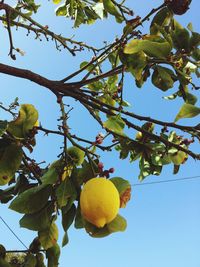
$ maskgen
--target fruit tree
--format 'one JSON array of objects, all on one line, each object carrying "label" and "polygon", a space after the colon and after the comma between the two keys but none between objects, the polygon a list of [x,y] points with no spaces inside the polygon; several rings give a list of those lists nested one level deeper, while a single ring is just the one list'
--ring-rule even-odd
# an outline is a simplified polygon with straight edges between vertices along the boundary
[{"label": "fruit tree", "polygon": [[[62,247],[68,244],[67,232],[72,223],[77,229],[84,228],[91,237],[103,237],[126,229],[126,220],[118,213],[120,208],[124,208],[131,197],[131,183],[129,177],[120,177],[112,166],[105,168],[101,158],[104,153],[117,154],[120,159],[138,163],[138,178],[140,182],[150,175],[159,175],[167,164],[173,166],[173,173],[177,174],[182,165],[187,163],[189,158],[199,161],[200,126],[196,119],[200,112],[197,102],[199,89],[197,82],[199,76],[200,52],[200,36],[190,21],[185,28],[179,21],[192,6],[192,0],[164,0],[156,7],[153,2],[151,9],[144,17],[134,13],[134,6],[138,2],[111,0],[52,0],[48,2],[37,0],[0,0],[0,29],[6,48],[1,49],[7,58],[1,60],[0,67],[1,78],[18,79],[24,80],[28,91],[29,81],[37,88],[46,90],[46,94],[51,94],[59,111],[49,110],[42,99],[47,118],[59,114],[53,129],[45,126],[45,121],[40,121],[40,110],[30,101],[24,103],[20,101],[20,89],[18,98],[8,100],[10,104],[0,103],[0,202],[15,212],[21,213],[20,226],[36,232],[37,236],[23,254],[17,254],[0,245],[0,266],[58,266],[60,251],[58,240],[57,218],[60,217],[64,233]],[[33,61],[43,57],[44,45],[51,45],[51,52],[42,64],[47,67],[52,57],[56,61],[60,51],[78,63],[79,67],[70,66],[63,56],[61,72],[66,74],[60,77],[59,69],[54,69],[55,76],[48,77],[39,71],[39,65],[30,70],[23,61],[28,53],[34,55]],[[170,108],[158,110],[158,116],[153,117],[145,113],[145,107],[143,114],[138,113],[131,98],[136,90],[143,90],[146,84],[154,89],[144,92],[146,98],[154,91],[160,95]],[[47,162],[37,149],[39,145],[38,138],[48,140],[48,136],[59,136],[61,141],[53,162]],[[88,117],[83,118],[86,128],[90,127],[86,120],[94,120],[100,132],[90,128],[90,132],[81,133],[73,127],[71,122],[79,119],[73,115],[76,108],[85,110]],[[99,43],[82,40],[79,28],[87,28],[88,39],[91,39],[89,27],[101,27],[102,36],[91,36],[95,39],[103,38]],[[103,24],[110,20],[119,28],[113,40],[104,40],[103,33],[108,29]],[[58,23],[61,19],[71,26],[71,31],[68,36]],[[177,102],[177,112],[171,120],[170,105]],[[27,38],[30,44],[24,52],[22,42]],[[40,54],[34,54],[35,45],[40,46]],[[159,113],[165,113],[167,120],[160,119]],[[55,145],[51,142],[48,146],[48,153],[52,153],[50,148]],[[56,9],[54,14],[48,14],[51,9],[46,6]],[[2,93],[7,95],[7,89],[1,88]],[[54,23],[47,19],[53,15]],[[151,106],[156,110],[156,103]]]}]

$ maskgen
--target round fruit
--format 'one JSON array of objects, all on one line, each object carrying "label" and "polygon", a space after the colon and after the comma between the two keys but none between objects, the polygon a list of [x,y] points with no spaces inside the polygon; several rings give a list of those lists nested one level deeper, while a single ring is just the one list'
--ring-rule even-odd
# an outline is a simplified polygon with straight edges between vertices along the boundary
[{"label": "round fruit", "polygon": [[103,227],[110,222],[117,216],[120,205],[120,200],[119,193],[114,184],[109,180],[105,178],[93,178],[88,181],[84,186],[81,193],[80,198],[80,203],[82,216],[89,222],[93,224],[99,228]]},{"label": "round fruit", "polygon": [[73,146],[67,149],[67,153],[69,156],[69,160],[73,161],[75,164],[76,165],[81,165],[83,163],[85,154],[84,151],[83,151],[77,147]]}]

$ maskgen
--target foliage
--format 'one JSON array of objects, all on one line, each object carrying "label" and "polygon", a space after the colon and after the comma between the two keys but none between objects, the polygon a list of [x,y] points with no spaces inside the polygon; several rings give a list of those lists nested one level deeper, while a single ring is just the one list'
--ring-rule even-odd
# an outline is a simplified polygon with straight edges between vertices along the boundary
[{"label": "foliage", "polygon": [[[99,20],[113,17],[117,23],[123,25],[123,31],[120,37],[100,48],[95,47],[51,31],[47,25],[43,27],[35,18],[40,12],[40,4],[34,0],[18,0],[13,8],[1,0],[0,5],[1,15],[0,20],[8,34],[9,42],[9,56],[15,61],[17,54],[25,55],[22,50],[15,47],[12,32],[15,27],[24,29],[28,31],[28,37],[32,31],[38,40],[54,40],[57,50],[66,49],[70,54],[75,55],[86,50],[93,53],[93,58],[80,63],[80,69],[59,81],[51,80],[31,71],[0,63],[0,73],[29,80],[44,87],[56,96],[57,102],[60,108],[60,124],[56,130],[47,129],[38,124],[38,112],[32,104],[19,104],[17,99],[7,107],[0,102],[0,108],[12,116],[11,120],[0,118],[0,185],[4,187],[0,191],[0,200],[2,204],[8,203],[10,209],[22,214],[20,226],[36,232],[36,237],[22,256],[18,253],[9,256],[10,252],[0,245],[0,266],[45,266],[45,255],[49,267],[58,266],[59,262],[60,250],[58,242],[58,228],[55,222],[60,214],[62,218],[62,224],[64,232],[62,247],[68,243],[68,229],[73,224],[76,229],[84,228],[91,237],[103,237],[126,229],[126,220],[119,215],[100,229],[83,218],[80,206],[80,195],[83,184],[95,177],[105,177],[109,179],[115,169],[105,169],[100,159],[100,151],[107,152],[115,150],[122,160],[128,158],[130,162],[138,161],[140,170],[138,177],[141,181],[150,175],[159,175],[165,165],[173,165],[175,175],[181,166],[187,162],[188,156],[199,161],[200,155],[196,153],[190,145],[194,142],[198,144],[200,140],[200,125],[192,126],[177,124],[179,120],[192,118],[200,114],[200,109],[197,105],[197,97],[195,93],[200,89],[194,82],[194,76],[199,77],[200,49],[200,34],[194,31],[191,22],[186,29],[177,21],[174,15],[184,15],[192,1],[186,0],[166,0],[158,7],[153,9],[143,18],[134,16],[134,12],[123,3],[113,0],[75,0],[53,0],[52,4],[56,5],[55,15],[64,17],[72,20],[74,28],[81,27],[85,24],[92,24]],[[153,118],[142,116],[128,110],[129,104],[128,99],[124,99],[124,82],[129,72],[133,77],[136,87],[140,88],[148,81],[158,90],[164,93],[173,88],[177,88],[176,92],[163,98],[174,101],[178,98],[184,101],[172,123]],[[65,102],[65,97],[71,97],[80,103],[98,123],[107,134],[98,133],[94,141],[74,134],[68,122],[70,110]],[[36,145],[38,132],[63,136],[62,151],[50,165],[44,166],[34,160],[31,155]],[[120,198],[120,207],[124,208],[130,198],[131,190],[130,182],[118,176],[110,179],[118,190]],[[141,32],[140,26],[150,21],[149,32]],[[77,81],[69,82],[73,77]],[[83,79],[78,80],[81,74]]]}]

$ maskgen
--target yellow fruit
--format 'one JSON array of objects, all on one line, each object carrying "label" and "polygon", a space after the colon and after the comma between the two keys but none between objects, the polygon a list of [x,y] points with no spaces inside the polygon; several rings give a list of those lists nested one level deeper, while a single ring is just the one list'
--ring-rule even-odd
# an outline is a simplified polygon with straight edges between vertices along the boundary
[{"label": "yellow fruit", "polygon": [[112,221],[116,216],[118,212],[120,205],[120,200],[119,193],[114,184],[109,180],[105,178],[93,178],[88,181],[84,186],[81,193],[80,198],[80,203],[82,216],[88,221],[93,224],[99,228],[104,227],[104,225]]}]

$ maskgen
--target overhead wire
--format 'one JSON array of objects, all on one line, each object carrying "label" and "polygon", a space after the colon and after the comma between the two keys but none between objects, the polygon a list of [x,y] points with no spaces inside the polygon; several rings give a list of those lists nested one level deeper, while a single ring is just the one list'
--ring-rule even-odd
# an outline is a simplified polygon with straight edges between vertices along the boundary
[{"label": "overhead wire", "polygon": [[[198,179],[200,178],[200,175],[196,176],[194,176],[179,178],[173,179],[163,180],[148,182],[143,182],[139,183],[131,184],[131,186],[141,186],[157,184],[165,183],[176,182],[187,180]],[[15,237],[23,246],[24,247],[28,250],[28,248],[24,243],[18,236],[11,228],[8,224],[2,217],[1,215],[0,218],[4,224]]]},{"label": "overhead wire", "polygon": [[200,178],[200,176],[193,176],[189,177],[186,177],[173,179],[163,180],[148,182],[143,182],[139,183],[131,184],[131,186],[142,186],[146,185],[159,184],[164,183],[177,182],[187,180],[197,179]]},{"label": "overhead wire", "polygon": [[11,228],[5,220],[0,216],[0,218],[4,224],[16,238],[28,251],[28,248],[24,243],[17,235]]}]

